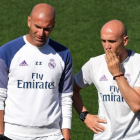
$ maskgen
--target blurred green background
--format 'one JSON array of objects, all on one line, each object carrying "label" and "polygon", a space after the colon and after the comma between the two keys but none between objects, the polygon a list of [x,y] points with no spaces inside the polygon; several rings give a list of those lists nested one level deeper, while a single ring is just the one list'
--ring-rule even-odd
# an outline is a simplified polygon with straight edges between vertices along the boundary
[{"label": "blurred green background", "polygon": [[[55,8],[56,12],[56,24],[54,30],[51,35],[50,39],[51,38],[68,47],[72,53],[74,69],[75,75],[80,69],[85,62],[89,60],[90,57],[93,57],[104,53],[101,45],[100,36],[100,30],[103,24],[110,20],[114,19],[118,19],[122,21],[125,25],[128,30],[129,42],[127,48],[131,49],[139,53],[140,53],[140,0],[0,0],[0,46],[7,42],[20,36],[24,35],[28,33],[27,20],[33,6],[39,3],[45,2],[51,5]],[[79,120],[79,116],[73,108],[72,131],[72,140],[92,140],[93,132],[86,127],[84,123]],[[97,92],[94,86],[92,86],[80,91],[85,105],[89,111],[94,114],[97,114],[98,110],[98,99]]]}]

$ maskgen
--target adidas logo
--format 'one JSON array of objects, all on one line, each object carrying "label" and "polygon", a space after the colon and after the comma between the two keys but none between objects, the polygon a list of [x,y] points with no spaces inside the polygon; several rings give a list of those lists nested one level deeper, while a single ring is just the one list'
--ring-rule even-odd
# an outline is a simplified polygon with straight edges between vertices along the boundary
[{"label": "adidas logo", "polygon": [[108,80],[104,74],[99,80],[100,81],[108,81]]},{"label": "adidas logo", "polygon": [[25,60],[23,62],[18,65],[20,66],[28,66],[28,65]]}]

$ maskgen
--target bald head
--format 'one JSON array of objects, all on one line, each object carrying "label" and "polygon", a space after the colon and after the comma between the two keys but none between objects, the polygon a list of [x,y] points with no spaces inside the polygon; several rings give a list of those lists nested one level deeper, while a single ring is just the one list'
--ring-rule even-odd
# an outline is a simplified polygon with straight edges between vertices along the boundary
[{"label": "bald head", "polygon": [[54,8],[50,5],[45,3],[41,3],[36,5],[35,5],[32,10],[30,16],[32,19],[35,15],[36,18],[36,16],[40,18],[47,19],[48,19],[48,18],[53,20],[54,22],[55,20],[55,12]]},{"label": "bald head", "polygon": [[35,5],[32,10],[30,16],[29,15],[28,20],[29,34],[27,36],[27,40],[33,45],[39,47],[43,46],[47,41],[47,40],[49,37],[51,32],[52,32],[55,25],[55,11],[53,7],[52,6],[45,3],[42,3]]},{"label": "bald head", "polygon": [[108,22],[101,28],[101,39],[102,45],[106,54],[107,50],[111,50],[112,52],[116,53],[117,57],[118,55],[120,59],[120,63],[121,62],[125,59],[128,54],[128,53],[125,47],[128,43],[129,37],[128,39],[127,32],[127,31],[124,25],[121,21],[117,20],[112,20]]},{"label": "bald head", "polygon": [[122,36],[127,36],[127,32],[126,28],[122,22],[118,20],[112,20],[108,22],[102,27],[101,32],[103,31],[107,31],[111,33],[112,32],[115,34],[124,37]]}]

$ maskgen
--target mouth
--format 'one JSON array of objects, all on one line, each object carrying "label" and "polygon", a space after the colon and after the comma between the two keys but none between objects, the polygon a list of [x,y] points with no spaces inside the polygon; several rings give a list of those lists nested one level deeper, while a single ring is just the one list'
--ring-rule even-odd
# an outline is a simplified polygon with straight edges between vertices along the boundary
[{"label": "mouth", "polygon": [[113,50],[110,48],[106,48],[108,49],[104,49],[107,50]]},{"label": "mouth", "polygon": [[46,38],[44,37],[36,37],[36,40],[39,42],[45,42],[46,40]]}]

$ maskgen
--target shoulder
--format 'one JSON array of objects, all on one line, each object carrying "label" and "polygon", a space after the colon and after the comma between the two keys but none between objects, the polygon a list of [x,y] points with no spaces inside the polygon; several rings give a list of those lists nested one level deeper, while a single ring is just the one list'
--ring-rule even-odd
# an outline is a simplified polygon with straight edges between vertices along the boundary
[{"label": "shoulder", "polygon": [[59,52],[66,51],[69,49],[67,48],[63,45],[51,39],[49,39],[49,45],[55,49],[55,51]]},{"label": "shoulder", "polygon": [[51,39],[49,39],[49,44],[56,52],[57,53],[59,54],[61,58],[65,61],[72,61],[72,59],[71,54],[69,49],[63,45]]},{"label": "shoulder", "polygon": [[103,68],[105,63],[107,63],[105,61],[104,54],[102,55],[98,55],[100,56],[90,58],[90,60],[85,63],[82,67],[82,72],[85,72],[87,74],[94,74],[92,73],[96,72],[94,73],[99,72],[97,71]]},{"label": "shoulder", "polygon": [[22,37],[17,38],[5,44],[0,47],[0,54],[2,54],[4,52],[9,52],[20,49],[25,43],[23,39],[23,35]]},{"label": "shoulder", "polygon": [[139,60],[140,62],[140,54],[138,53],[133,52],[135,51],[129,50],[130,52],[130,56],[129,54],[130,59],[134,62],[132,63],[137,63],[137,65],[140,65]]},{"label": "shoulder", "polygon": [[102,62],[104,60],[105,54],[100,55],[95,57],[90,58],[91,61],[96,62],[98,60],[100,62]]},{"label": "shoulder", "polygon": [[135,52],[131,50],[129,50],[131,54],[130,53],[130,57],[133,57],[131,58],[136,59],[140,57],[140,54]]},{"label": "shoulder", "polygon": [[19,51],[21,47],[25,45],[25,43],[23,37],[24,36],[20,37],[9,42],[5,44],[0,47],[0,58],[5,61],[7,67],[9,68],[10,64],[11,61],[15,54]]},{"label": "shoulder", "polygon": [[94,68],[101,65],[101,63],[104,63],[105,61],[105,55],[103,54],[95,57],[90,58],[90,60],[88,61]]},{"label": "shoulder", "polygon": [[137,68],[139,71],[140,69],[140,62],[139,64],[140,58],[140,54],[138,53],[133,52],[135,51],[130,50],[131,54],[130,55],[130,59],[131,65],[134,65],[136,69]]}]

